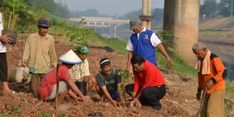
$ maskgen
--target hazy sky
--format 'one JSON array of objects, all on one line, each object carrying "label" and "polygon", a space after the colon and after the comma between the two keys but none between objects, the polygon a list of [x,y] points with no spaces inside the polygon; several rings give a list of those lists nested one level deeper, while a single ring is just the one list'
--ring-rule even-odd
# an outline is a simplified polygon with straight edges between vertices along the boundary
[{"label": "hazy sky", "polygon": [[[82,10],[91,9],[96,9],[100,14],[111,15],[117,15],[119,16],[124,14],[130,11],[132,11],[141,9],[142,5],[141,6],[142,0],[58,0],[56,1],[60,1],[68,6],[69,9],[74,11],[75,10],[84,11]],[[163,8],[164,6],[164,0],[152,0],[152,8]]]}]

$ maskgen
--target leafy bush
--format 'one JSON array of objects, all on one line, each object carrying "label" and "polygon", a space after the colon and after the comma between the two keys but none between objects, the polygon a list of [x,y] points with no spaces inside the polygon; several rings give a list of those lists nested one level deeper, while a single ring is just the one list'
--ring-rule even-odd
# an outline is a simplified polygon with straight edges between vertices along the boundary
[{"label": "leafy bush", "polygon": [[162,38],[162,42],[166,50],[169,55],[174,56],[175,54],[175,45],[174,40],[175,42],[175,37],[173,33],[168,31],[162,31],[164,32],[160,32],[157,34],[160,38],[161,40]]}]

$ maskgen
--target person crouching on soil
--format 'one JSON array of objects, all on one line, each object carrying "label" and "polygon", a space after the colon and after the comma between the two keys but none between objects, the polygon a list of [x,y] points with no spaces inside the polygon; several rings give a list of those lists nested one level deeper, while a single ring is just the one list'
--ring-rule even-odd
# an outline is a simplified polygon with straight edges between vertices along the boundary
[{"label": "person crouching on soil", "polygon": [[201,100],[201,92],[205,93],[203,99],[204,101],[202,107],[201,114],[200,112],[201,117],[224,117],[224,107],[225,87],[225,79],[224,81],[225,75],[225,68],[223,64],[221,59],[216,55],[206,48],[206,46],[202,43],[198,42],[193,45],[192,49],[198,60],[197,68],[198,76],[198,87],[196,96],[197,100]]},{"label": "person crouching on soil", "polygon": [[[76,86],[73,82],[68,70],[69,69],[71,69],[73,65],[78,64],[82,63],[81,62],[80,58],[71,50],[66,53],[67,54],[62,55],[59,59],[61,62],[58,67],[59,67],[57,72],[55,67],[49,72],[45,75],[45,76],[41,81],[39,86],[37,90],[38,90],[39,98],[43,99],[44,100],[51,100],[55,99],[56,95],[56,88],[57,84],[56,83],[56,74],[58,75],[59,83],[59,92],[58,97],[59,95],[59,100],[62,102],[65,96],[68,94],[77,101],[79,100],[84,101],[88,101],[89,99],[89,97],[88,96],[84,96],[81,92]],[[71,89],[71,91],[68,90]],[[76,96],[78,95],[79,97]]]},{"label": "person crouching on soil", "polygon": [[133,68],[134,78],[134,84],[130,84],[125,87],[126,92],[132,96],[130,99],[131,103],[132,104],[136,106],[141,107],[141,105],[149,105],[153,107],[153,109],[158,110],[159,110],[163,107],[161,107],[160,99],[162,99],[166,93],[165,82],[163,77],[160,72],[155,65],[140,56],[134,55],[131,59],[131,63]]},{"label": "person crouching on soil", "polygon": [[96,83],[95,77],[90,74],[89,65],[88,59],[87,59],[89,51],[87,47],[88,46],[84,46],[80,47],[77,47],[74,51],[82,61],[82,63],[81,64],[77,64],[72,67],[69,71],[72,77],[73,81],[77,86],[78,87],[82,87],[78,85],[83,82],[86,83],[87,83],[87,85],[86,89],[83,93],[85,95],[87,94],[86,90],[90,91],[95,91],[95,87]]},{"label": "person crouching on soil", "polygon": [[117,107],[117,102],[115,101],[120,101],[120,98],[118,88],[120,84],[121,80],[121,76],[120,76],[116,74],[116,69],[112,67],[111,61],[107,58],[102,58],[100,61],[100,66],[101,70],[96,76],[96,80],[97,84],[96,89],[97,93],[102,97],[104,97],[104,96],[110,101],[113,106]]}]

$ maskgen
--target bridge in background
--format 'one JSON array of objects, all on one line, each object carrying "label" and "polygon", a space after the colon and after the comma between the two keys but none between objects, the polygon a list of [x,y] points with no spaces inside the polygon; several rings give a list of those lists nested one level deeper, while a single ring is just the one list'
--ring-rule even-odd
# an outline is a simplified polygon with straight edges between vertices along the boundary
[{"label": "bridge in background", "polygon": [[96,29],[97,28],[109,28],[109,31],[110,35],[113,35],[113,37],[117,37],[116,32],[117,34],[117,26],[126,24],[130,24],[129,23],[130,20],[126,19],[114,19],[110,17],[82,17],[78,18],[70,18],[70,20],[74,22],[78,22],[78,23],[88,27],[91,27]]}]

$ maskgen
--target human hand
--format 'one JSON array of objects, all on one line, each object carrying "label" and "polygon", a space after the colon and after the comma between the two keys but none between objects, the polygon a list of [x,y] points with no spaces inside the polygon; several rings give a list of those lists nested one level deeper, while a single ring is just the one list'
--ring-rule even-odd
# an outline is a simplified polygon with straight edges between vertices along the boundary
[{"label": "human hand", "polygon": [[168,56],[167,61],[171,66],[172,68],[174,66],[174,62],[170,59],[172,58],[169,58]]},{"label": "human hand", "polygon": [[127,97],[126,100],[129,101],[133,101],[133,97]]},{"label": "human hand", "polygon": [[111,100],[111,104],[115,107],[117,107],[117,102],[115,100]]},{"label": "human hand", "polygon": [[5,43],[11,43],[12,40],[11,39],[9,36],[9,34],[5,34],[1,36],[0,35],[0,40]]},{"label": "human hand", "polygon": [[210,89],[213,85],[214,84],[212,80],[210,79],[207,83],[207,89]]},{"label": "human hand", "polygon": [[130,103],[131,106],[134,106],[138,108],[142,107],[141,103],[140,102],[136,97],[135,99],[133,99]]},{"label": "human hand", "polygon": [[55,68],[57,66],[52,64],[51,63],[51,68]]},{"label": "human hand", "polygon": [[91,98],[88,96],[83,96],[82,99],[82,101],[86,102],[91,101]]}]

